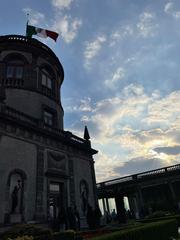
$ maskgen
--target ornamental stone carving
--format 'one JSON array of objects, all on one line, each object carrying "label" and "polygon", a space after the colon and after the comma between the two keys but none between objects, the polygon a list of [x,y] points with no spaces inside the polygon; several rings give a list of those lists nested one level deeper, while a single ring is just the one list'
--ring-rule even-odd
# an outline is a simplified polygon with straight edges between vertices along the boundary
[{"label": "ornamental stone carving", "polygon": [[66,158],[65,155],[60,154],[58,153],[52,152],[48,152],[48,169],[54,169],[64,172],[66,171],[66,161],[65,163]]}]

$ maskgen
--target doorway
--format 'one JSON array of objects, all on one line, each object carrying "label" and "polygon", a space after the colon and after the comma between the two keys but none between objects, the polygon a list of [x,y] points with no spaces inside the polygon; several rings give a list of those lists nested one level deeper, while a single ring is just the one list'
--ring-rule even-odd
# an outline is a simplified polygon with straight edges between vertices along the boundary
[{"label": "doorway", "polygon": [[59,182],[50,182],[49,189],[49,211],[50,219],[52,219],[53,220],[58,218],[58,215],[60,211],[64,206],[63,196],[63,192],[64,184]]}]

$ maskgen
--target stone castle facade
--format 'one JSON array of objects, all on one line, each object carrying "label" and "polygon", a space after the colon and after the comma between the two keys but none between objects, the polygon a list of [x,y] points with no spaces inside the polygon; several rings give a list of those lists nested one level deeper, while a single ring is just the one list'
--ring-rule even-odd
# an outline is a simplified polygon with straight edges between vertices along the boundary
[{"label": "stone castle facade", "polygon": [[81,138],[63,129],[63,109],[61,103],[60,89],[64,78],[64,73],[63,68],[59,60],[49,47],[35,39],[29,39],[23,36],[9,35],[0,37],[0,224],[27,221],[47,221],[53,218],[57,218],[59,210],[76,204],[82,221],[85,217],[88,202],[94,208],[97,202],[95,177],[93,155],[98,152],[91,148],[91,144],[86,130],[85,138]]}]

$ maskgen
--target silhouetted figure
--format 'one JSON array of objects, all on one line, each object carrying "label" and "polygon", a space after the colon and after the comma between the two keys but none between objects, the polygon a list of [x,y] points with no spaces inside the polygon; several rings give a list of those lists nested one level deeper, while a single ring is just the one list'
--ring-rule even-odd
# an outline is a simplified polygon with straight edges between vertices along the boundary
[{"label": "silhouetted figure", "polygon": [[95,226],[94,221],[94,213],[91,206],[88,204],[87,211],[87,216],[86,214],[87,222],[87,223],[90,229],[94,229]]},{"label": "silhouetted figure", "polygon": [[67,227],[67,220],[66,213],[63,207],[59,212],[58,214],[59,224],[59,230],[60,230],[64,231]]},{"label": "silhouetted figure", "polygon": [[105,211],[106,220],[106,224],[109,224],[112,220],[112,218],[108,211]]},{"label": "silhouetted figure", "polygon": [[100,226],[100,220],[102,216],[101,212],[98,205],[97,205],[94,211],[94,218],[95,228],[99,228]]},{"label": "silhouetted figure", "polygon": [[76,230],[76,218],[73,210],[72,207],[68,207],[67,212],[67,224],[68,222],[67,226],[68,224],[67,228],[70,229]]},{"label": "silhouetted figure", "polygon": [[130,210],[132,218],[133,219],[135,219],[135,213],[133,209]]},{"label": "silhouetted figure", "polygon": [[127,210],[127,215],[128,219],[132,219],[132,217],[130,209]]},{"label": "silhouetted figure", "polygon": [[16,208],[18,204],[18,193],[20,189],[20,180],[18,180],[18,186],[15,186],[12,192],[11,199],[12,197],[12,200],[11,213],[15,213]]},{"label": "silhouetted figure", "polygon": [[112,220],[115,221],[116,221],[117,217],[117,215],[115,211],[115,210],[114,208],[111,214]]},{"label": "silhouetted figure", "polygon": [[122,194],[117,194],[117,196],[115,198],[116,205],[117,211],[117,219],[119,223],[119,224],[123,224],[126,223],[126,212],[124,204],[124,198]]},{"label": "silhouetted figure", "polygon": [[74,209],[74,213],[76,221],[76,230],[80,231],[78,230],[80,230],[80,218],[79,213],[75,204]]}]

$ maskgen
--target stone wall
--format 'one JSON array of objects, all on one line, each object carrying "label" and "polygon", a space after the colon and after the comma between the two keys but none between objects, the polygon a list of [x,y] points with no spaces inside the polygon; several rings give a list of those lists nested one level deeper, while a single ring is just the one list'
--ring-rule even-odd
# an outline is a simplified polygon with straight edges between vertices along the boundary
[{"label": "stone wall", "polygon": [[68,207],[75,203],[82,218],[84,214],[82,210],[82,198],[80,190],[80,183],[82,180],[86,182],[88,186],[88,202],[94,209],[96,200],[94,189],[95,182],[93,176],[93,159],[90,153],[79,149],[78,145],[71,146],[68,142],[66,143],[51,134],[49,136],[45,129],[44,131],[45,135],[37,129],[25,128],[14,124],[6,123],[0,120],[0,175],[2,179],[0,182],[0,188],[2,192],[0,199],[0,212],[2,213],[0,217],[0,223],[4,222],[5,213],[10,213],[10,204],[9,206],[10,194],[8,188],[8,182],[9,174],[14,170],[18,170],[23,172],[25,176],[24,187],[24,216],[26,221],[37,220],[47,220],[49,212],[48,208],[49,200],[49,185],[51,181],[62,183],[64,187],[63,194],[64,207]]},{"label": "stone wall", "polygon": [[6,136],[1,136],[0,145],[0,160],[1,164],[0,169],[0,174],[1,178],[0,185],[1,192],[0,205],[0,222],[3,222],[5,213],[9,213],[11,206],[11,193],[7,191],[9,190],[8,184],[8,180],[10,175],[14,170],[18,171],[22,171],[26,175],[26,179],[24,183],[24,195],[23,204],[25,208],[25,212],[26,220],[31,220],[34,216],[35,207],[36,185],[36,166],[37,150],[36,145],[23,141],[19,139]]},{"label": "stone wall", "polygon": [[39,93],[29,91],[21,89],[8,89],[7,87],[6,92],[6,103],[7,105],[27,114],[38,119],[43,119],[43,107],[48,107],[53,110],[56,111],[57,115],[57,128],[63,129],[63,117],[64,113],[63,110],[58,103]]},{"label": "stone wall", "polygon": [[93,187],[93,180],[92,176],[91,165],[93,160],[92,158],[85,155],[81,155],[72,158],[73,162],[74,171],[74,175],[75,193],[75,200],[77,207],[79,210],[81,216],[85,215],[84,214],[82,208],[82,199],[80,185],[81,181],[85,181],[87,183],[88,187],[88,200],[87,198],[88,203],[92,206],[93,209],[95,206],[95,199]]}]

